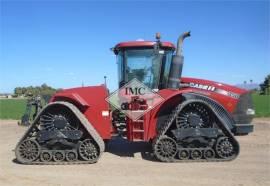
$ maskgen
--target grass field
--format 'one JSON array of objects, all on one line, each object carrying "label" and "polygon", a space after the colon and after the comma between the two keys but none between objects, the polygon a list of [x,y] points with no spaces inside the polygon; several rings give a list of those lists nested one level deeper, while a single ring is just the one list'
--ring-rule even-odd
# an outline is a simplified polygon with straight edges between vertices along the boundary
[{"label": "grass field", "polygon": [[256,117],[270,117],[270,95],[262,95],[254,94],[252,96],[253,100],[254,108],[255,106]]},{"label": "grass field", "polygon": [[26,99],[0,99],[0,119],[20,119],[24,112],[26,107]]},{"label": "grass field", "polygon": [[[0,99],[0,119],[20,119],[24,112],[26,107],[26,99]],[[252,96],[255,109],[256,113],[256,117],[270,117],[270,96],[259,95],[257,94],[253,94]]]}]

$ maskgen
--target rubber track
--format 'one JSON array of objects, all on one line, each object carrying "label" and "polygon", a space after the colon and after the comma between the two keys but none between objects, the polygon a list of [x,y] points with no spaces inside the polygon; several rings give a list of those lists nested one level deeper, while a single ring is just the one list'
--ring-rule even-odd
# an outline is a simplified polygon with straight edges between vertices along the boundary
[{"label": "rubber track", "polygon": [[[72,104],[67,102],[61,102],[56,102],[50,103],[43,108],[39,113],[28,129],[23,136],[19,141],[16,146],[16,150],[17,148],[21,142],[27,138],[29,133],[32,131],[38,121],[40,116],[45,110],[51,106],[56,105],[63,105],[69,108],[77,117],[81,123],[88,132],[90,136],[94,139],[98,146],[100,151],[99,157],[98,160],[100,158],[105,149],[105,145],[103,140],[101,137],[91,124],[80,111],[79,109]],[[28,163],[22,163],[25,164],[29,164],[48,165],[61,165],[80,164],[84,164],[95,163],[96,161],[95,162],[89,161],[82,161],[66,162],[68,161],[56,162],[51,161],[49,162],[44,162],[38,161],[39,159],[38,160]]]},{"label": "rubber track", "polygon": [[96,162],[86,161],[80,161],[82,160],[78,161],[70,162],[67,161],[55,162],[53,160],[49,162],[34,161],[29,163],[22,163],[25,165],[69,165],[84,164],[92,164],[97,162],[95,161]]},{"label": "rubber track", "polygon": [[183,96],[192,97],[190,98],[176,106],[175,108],[169,116],[162,128],[158,131],[158,136],[154,139],[153,144],[153,148],[155,145],[159,140],[167,131],[173,123],[177,116],[185,106],[191,103],[196,102],[202,103],[209,107],[214,113],[221,123],[222,124],[218,123],[220,127],[227,137],[228,137],[233,140],[235,147],[237,147],[236,151],[236,155],[231,158],[225,159],[201,159],[195,160],[191,159],[187,160],[182,160],[174,158],[173,162],[220,162],[229,161],[233,160],[239,155],[240,147],[238,142],[230,130],[231,126],[233,126],[233,122],[231,118],[227,113],[224,108],[218,105],[215,101],[210,99],[210,98],[200,95],[192,93],[188,93],[183,95]]}]

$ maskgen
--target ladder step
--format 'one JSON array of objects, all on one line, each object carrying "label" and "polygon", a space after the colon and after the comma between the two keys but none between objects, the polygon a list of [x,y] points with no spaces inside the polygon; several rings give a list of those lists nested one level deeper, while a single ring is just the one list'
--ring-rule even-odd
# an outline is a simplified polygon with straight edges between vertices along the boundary
[{"label": "ladder step", "polygon": [[145,110],[130,110],[130,112],[145,112]]},{"label": "ladder step", "polygon": [[133,139],[134,143],[135,142],[145,141],[143,139]]},{"label": "ladder step", "polygon": [[134,129],[133,132],[144,132],[144,130],[142,129]]},{"label": "ladder step", "polygon": [[143,123],[145,121],[143,120],[137,120],[133,122],[139,123]]}]

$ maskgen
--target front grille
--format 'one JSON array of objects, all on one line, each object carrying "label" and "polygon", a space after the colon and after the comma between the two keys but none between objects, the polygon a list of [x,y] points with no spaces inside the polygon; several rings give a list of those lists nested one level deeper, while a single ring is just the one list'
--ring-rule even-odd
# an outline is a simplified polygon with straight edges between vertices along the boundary
[{"label": "front grille", "polygon": [[251,94],[251,92],[248,92],[248,93],[241,95],[237,104],[235,111],[233,113],[233,117],[235,121],[235,123],[240,124],[248,124],[252,122],[253,116],[251,115],[247,115],[247,110],[249,109],[253,109],[253,104]]}]

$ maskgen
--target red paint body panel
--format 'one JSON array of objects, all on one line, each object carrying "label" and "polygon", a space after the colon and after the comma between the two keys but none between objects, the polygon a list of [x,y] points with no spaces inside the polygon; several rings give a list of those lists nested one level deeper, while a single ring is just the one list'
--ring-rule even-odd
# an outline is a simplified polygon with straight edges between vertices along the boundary
[{"label": "red paint body panel", "polygon": [[[122,42],[116,45],[115,48],[119,49],[120,48],[125,48],[140,47],[153,47],[156,42],[152,41],[130,41],[128,42]],[[168,42],[160,42],[162,43],[162,47],[167,48],[175,49],[175,47],[172,43]]]},{"label": "red paint body panel", "polygon": [[[204,94],[220,103],[226,110],[232,113],[235,110],[238,99],[220,94],[212,91],[208,91],[195,88],[192,88],[192,91],[195,92],[199,92],[203,94]],[[181,80],[182,83],[191,83],[189,82],[207,85],[211,86],[227,91],[240,95],[247,93],[248,91],[237,87],[222,83],[207,80],[192,78],[184,78],[185,77],[181,78]]]},{"label": "red paint body panel", "polygon": [[[110,139],[113,132],[113,129],[110,116],[102,116],[102,111],[109,111],[109,104],[105,100],[108,96],[108,92],[105,86],[101,86],[81,87],[79,88],[67,89],[57,93],[52,97],[51,102],[56,101],[67,101],[72,103],[77,106],[97,131],[103,139]],[[148,141],[152,139],[156,136],[156,131],[157,117],[160,109],[167,105],[175,106],[181,102],[181,94],[186,93],[192,92],[202,94],[207,96],[213,99],[222,105],[228,112],[232,113],[236,107],[238,99],[233,97],[224,95],[210,90],[205,90],[197,88],[191,87],[186,87],[178,90],[168,89],[159,90],[158,94],[164,98],[164,101],[160,104],[144,115],[143,119],[144,121],[143,125],[144,131],[143,136],[139,137],[144,141]],[[239,95],[247,93],[247,91],[233,86],[221,83],[205,80],[193,78],[186,78],[181,78],[181,82],[186,84],[193,83],[201,84],[215,87],[219,89],[232,92]],[[128,139],[133,140],[134,137],[130,136],[135,134],[131,131],[128,131],[129,137],[128,135]],[[132,126],[127,126],[127,129],[131,129],[134,123],[133,122]]]},{"label": "red paint body panel", "polygon": [[111,134],[112,128],[111,123],[110,116],[102,116],[102,111],[109,111],[109,106],[107,102],[105,100],[108,95],[108,92],[105,86],[101,85],[102,86],[96,86],[84,87],[68,89],[63,90],[57,93],[52,97],[51,102],[58,101],[65,101],[70,102],[78,107],[80,110],[97,131],[103,139],[109,139],[111,138]]}]

